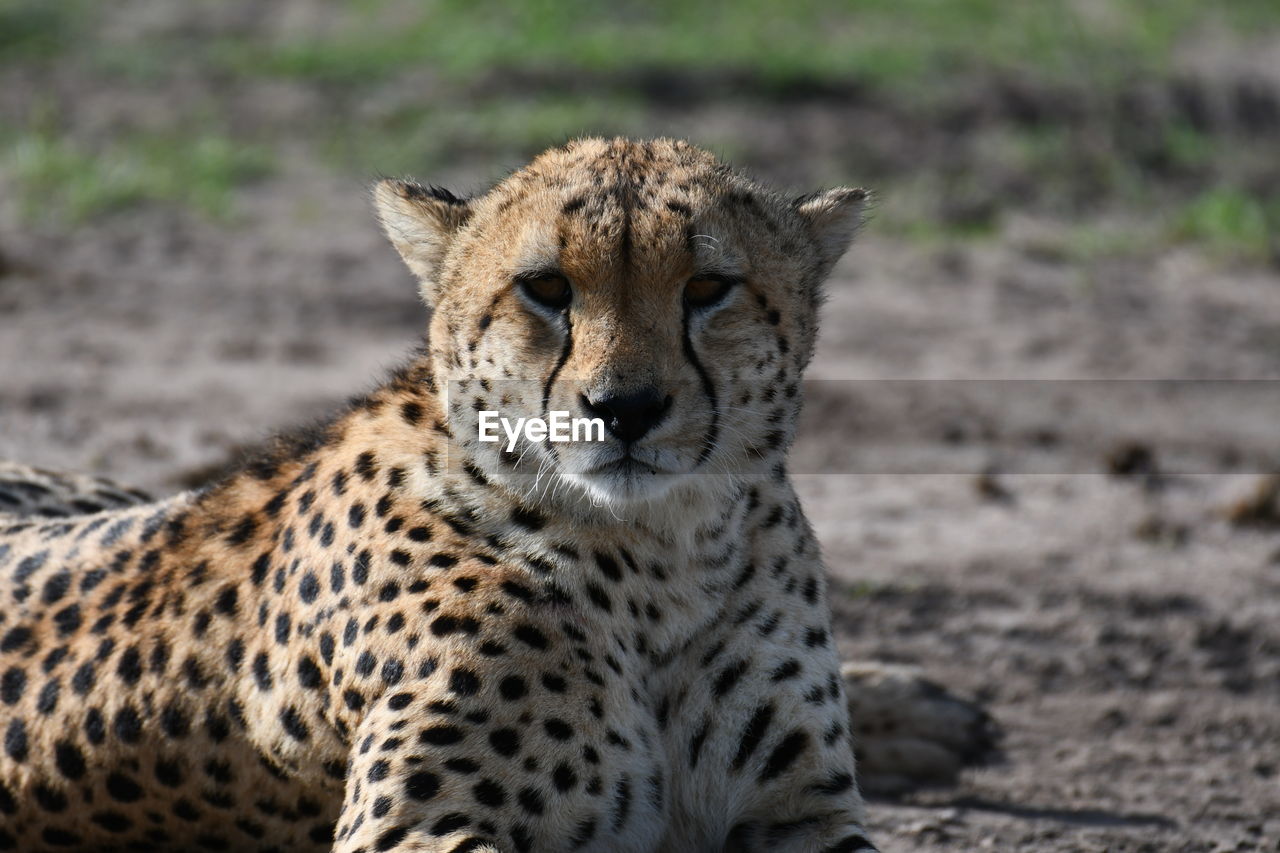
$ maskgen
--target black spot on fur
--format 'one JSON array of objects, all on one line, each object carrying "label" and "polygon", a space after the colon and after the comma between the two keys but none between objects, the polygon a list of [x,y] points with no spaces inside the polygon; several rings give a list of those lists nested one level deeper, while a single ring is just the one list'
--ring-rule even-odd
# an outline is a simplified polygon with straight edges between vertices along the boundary
[{"label": "black spot on fur", "polygon": [[401,405],[400,410],[401,417],[404,422],[411,426],[416,426],[421,420],[423,416],[422,406],[418,403],[414,401],[406,401]]},{"label": "black spot on fur", "polygon": [[787,770],[808,747],[809,743],[809,736],[801,731],[793,731],[784,738],[774,749],[770,754],[760,775],[761,781],[767,781],[775,778]]}]

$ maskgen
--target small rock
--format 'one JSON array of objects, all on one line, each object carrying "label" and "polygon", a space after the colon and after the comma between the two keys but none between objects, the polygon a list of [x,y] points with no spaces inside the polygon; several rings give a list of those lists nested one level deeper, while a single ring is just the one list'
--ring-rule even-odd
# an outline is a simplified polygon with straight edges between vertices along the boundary
[{"label": "small rock", "polygon": [[1129,721],[1128,715],[1121,709],[1117,707],[1112,707],[1105,712],[1096,720],[1096,725],[1108,732],[1113,732],[1118,729],[1123,728]]},{"label": "small rock", "polygon": [[1113,448],[1106,456],[1107,472],[1113,476],[1122,478],[1159,476],[1159,468],[1155,452],[1151,446],[1142,442],[1130,441]]},{"label": "small rock", "polygon": [[1244,494],[1221,507],[1220,514],[1231,524],[1238,527],[1280,527],[1280,475],[1272,474],[1259,478]]},{"label": "small rock", "polygon": [[974,489],[982,499],[992,502],[1010,504],[1016,500],[1014,494],[1000,482],[995,471],[989,468],[980,473],[974,480]]},{"label": "small rock", "polygon": [[1151,514],[1145,517],[1135,525],[1133,532],[1138,539],[1155,544],[1163,544],[1176,547],[1182,547],[1189,541],[1191,533],[1190,527],[1184,523],[1174,522],[1155,514]]}]

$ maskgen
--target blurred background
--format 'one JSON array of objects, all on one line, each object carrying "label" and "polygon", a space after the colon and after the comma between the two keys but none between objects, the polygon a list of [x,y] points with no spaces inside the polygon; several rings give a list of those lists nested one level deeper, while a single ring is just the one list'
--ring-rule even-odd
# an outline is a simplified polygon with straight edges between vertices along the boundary
[{"label": "blurred background", "polygon": [[690,136],[767,178],[804,186],[856,179],[886,188],[877,230],[924,240],[999,236],[1015,214],[1054,215],[1070,221],[1060,249],[1074,258],[1193,243],[1230,258],[1274,263],[1280,209],[1274,141],[1280,121],[1274,34],[1280,12],[1271,0],[1207,3],[1196,0],[1059,0],[1013,5],[992,0],[916,0],[594,3],[577,0],[523,3],[378,0],[190,3],[5,0],[0,7],[0,57],[5,70],[5,186],[21,214],[45,224],[84,221],[143,204],[166,204],[234,220],[245,186],[321,172],[363,181],[374,171],[493,177],[555,141],[580,132]]},{"label": "blurred background", "polygon": [[[877,192],[869,227],[835,274],[795,469],[837,582],[834,608],[845,655],[908,662],[986,702],[1008,730],[1005,761],[967,774],[958,786],[875,803],[871,817],[886,850],[1277,850],[1280,828],[1280,532],[1276,405],[1244,405],[1280,376],[1280,5],[1273,0],[920,0],[677,2],[318,0],[0,0],[0,457],[111,475],[161,493],[199,484],[273,429],[329,410],[398,362],[426,326],[412,281],[374,228],[366,190],[376,176],[408,174],[461,191],[479,191],[544,148],[579,134],[683,135],[780,189],[858,183]],[[989,382],[945,387],[986,389],[922,403],[866,391],[866,380],[1036,380],[1038,406]],[[1171,398],[1150,384],[1131,400],[1097,404],[1098,381],[1256,380],[1236,397]]]}]

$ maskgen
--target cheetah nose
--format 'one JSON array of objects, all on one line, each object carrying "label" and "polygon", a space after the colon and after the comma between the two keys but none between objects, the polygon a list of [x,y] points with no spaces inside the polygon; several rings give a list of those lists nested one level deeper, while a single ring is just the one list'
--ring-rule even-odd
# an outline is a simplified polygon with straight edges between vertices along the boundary
[{"label": "cheetah nose", "polygon": [[653,387],[625,394],[606,393],[594,399],[586,394],[579,395],[583,409],[593,417],[602,419],[609,433],[624,442],[636,442],[663,420],[672,405],[672,396],[663,395]]}]

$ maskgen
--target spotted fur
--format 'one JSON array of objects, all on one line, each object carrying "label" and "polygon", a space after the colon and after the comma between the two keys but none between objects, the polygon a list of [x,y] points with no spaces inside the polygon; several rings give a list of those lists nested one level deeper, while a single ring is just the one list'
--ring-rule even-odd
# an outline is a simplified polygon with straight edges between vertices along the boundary
[{"label": "spotted fur", "polygon": [[[582,140],[548,152],[474,201],[408,182],[383,181],[374,193],[381,221],[434,308],[427,350],[327,425],[278,447],[214,487],[151,504],[66,518],[0,519],[0,849],[447,851],[869,851],[855,773],[843,680],[834,648],[820,551],[786,475],[785,458],[800,407],[800,379],[814,347],[822,282],[854,234],[864,193],[841,189],[789,201],[745,179],[686,143]],[[504,449],[476,441],[478,409],[529,415],[641,395],[661,401],[661,416],[639,439]],[[535,303],[520,282],[560,275],[573,292],[561,311]],[[710,275],[726,283],[721,300],[693,306],[687,283]]]}]

